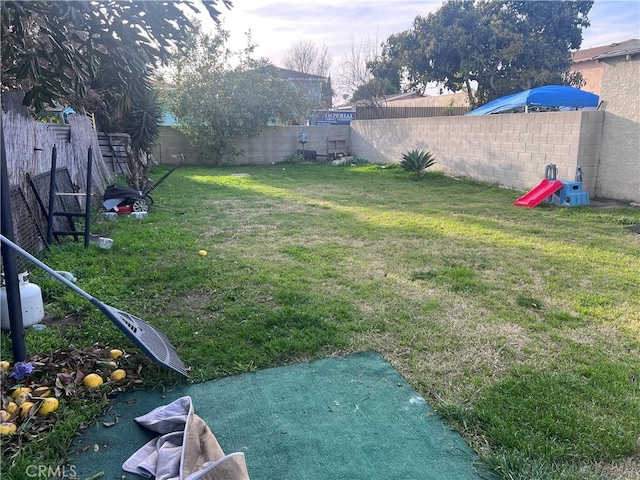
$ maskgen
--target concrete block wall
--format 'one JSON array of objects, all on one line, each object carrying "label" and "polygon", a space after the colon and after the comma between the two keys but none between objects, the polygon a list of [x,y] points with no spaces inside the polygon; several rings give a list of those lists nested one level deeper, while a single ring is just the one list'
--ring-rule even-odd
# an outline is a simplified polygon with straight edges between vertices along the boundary
[{"label": "concrete block wall", "polygon": [[574,181],[577,165],[582,167],[585,190],[594,196],[600,145],[602,136],[603,111],[576,111],[464,117],[466,116],[362,121],[352,121],[351,142],[353,154],[377,163],[399,162],[403,153],[415,148],[432,151],[438,163],[433,167],[450,174],[470,177],[482,181],[493,182],[520,190],[527,190],[537,185],[544,176],[546,165],[554,163],[558,170],[558,180]]},{"label": "concrete block wall", "polygon": [[301,148],[298,138],[299,132],[304,131],[307,135],[307,141],[304,145],[303,150],[314,150],[319,155],[328,155],[328,137],[342,136],[348,139],[350,135],[350,126],[275,126],[268,127],[257,136],[239,141],[236,146],[244,151],[244,155],[226,159],[234,165],[257,165],[285,161]]},{"label": "concrete block wall", "polygon": [[[304,146],[304,150],[314,150],[320,155],[327,155],[327,137],[346,136],[349,140],[349,153],[377,163],[400,162],[403,153],[415,148],[433,151],[438,163],[433,167],[453,175],[465,176],[525,191],[535,187],[544,176],[546,165],[553,163],[557,166],[559,180],[574,181],[577,166],[582,166],[583,186],[590,196],[640,202],[640,119],[636,120],[640,99],[634,103],[623,97],[611,97],[610,110],[493,115],[481,117],[442,117],[355,121],[349,126],[294,126],[268,127],[256,138],[242,140],[237,146],[245,151],[244,156],[227,159],[231,165],[265,164],[287,160],[299,147],[298,134],[303,129],[307,134],[308,141]],[[207,154],[192,147],[187,138],[173,128],[165,127],[153,154],[162,164],[175,164],[184,153],[189,164],[212,164]],[[633,74],[638,63],[623,66]]]},{"label": "concrete block wall", "polygon": [[181,153],[185,156],[187,165],[202,165],[211,164],[211,160],[207,158],[207,153],[192,145],[188,138],[177,130],[169,126],[162,126],[160,129],[160,135],[152,150],[152,154],[155,160],[160,164],[174,165],[181,160]]},{"label": "concrete block wall", "polygon": [[[260,134],[253,138],[243,139],[238,142],[236,147],[244,152],[243,156],[225,158],[226,163],[234,165],[263,165],[287,160],[302,146],[298,141],[298,134],[302,129],[307,135],[307,143],[303,145],[305,150],[315,150],[318,155],[327,155],[328,141],[329,137],[341,136],[349,138],[350,132],[350,126],[279,126],[268,127]],[[172,127],[161,127],[161,135],[153,150],[154,157],[161,164],[176,164],[180,159],[180,154],[184,154],[187,160],[186,164],[197,165],[205,165],[213,163],[208,153],[193,146],[187,137]]]}]

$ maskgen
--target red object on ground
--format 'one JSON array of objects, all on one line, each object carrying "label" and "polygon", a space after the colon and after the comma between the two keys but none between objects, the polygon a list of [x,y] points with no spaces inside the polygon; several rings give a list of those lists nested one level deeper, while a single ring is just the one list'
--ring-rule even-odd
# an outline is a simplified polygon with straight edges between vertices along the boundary
[{"label": "red object on ground", "polygon": [[116,212],[120,215],[129,214],[133,212],[133,210],[132,205],[122,205],[120,206],[115,207],[109,212]]},{"label": "red object on ground", "polygon": [[534,208],[544,201],[547,198],[562,188],[563,184],[560,180],[551,181],[544,178],[540,183],[525,195],[517,199],[514,205],[517,206],[521,206],[530,208]]}]

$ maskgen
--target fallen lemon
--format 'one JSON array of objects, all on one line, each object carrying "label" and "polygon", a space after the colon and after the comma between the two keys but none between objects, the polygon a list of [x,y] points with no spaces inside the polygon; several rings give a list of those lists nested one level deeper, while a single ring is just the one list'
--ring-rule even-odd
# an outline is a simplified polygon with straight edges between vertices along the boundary
[{"label": "fallen lemon", "polygon": [[103,379],[97,374],[93,373],[90,374],[85,376],[83,380],[83,383],[85,387],[92,388],[96,388],[100,387],[103,383]]},{"label": "fallen lemon", "polygon": [[18,411],[18,405],[14,402],[9,402],[6,407],[6,411],[11,415]]},{"label": "fallen lemon", "polygon": [[112,349],[111,351],[110,349],[110,354],[111,358],[115,360],[119,358],[119,357],[123,355],[123,351],[119,349]]},{"label": "fallen lemon", "polygon": [[30,401],[25,401],[19,406],[20,411],[19,415],[21,418],[25,416],[34,405],[34,403]]},{"label": "fallen lemon", "polygon": [[13,398],[17,398],[22,395],[26,394],[30,394],[32,391],[32,389],[28,387],[19,387],[14,390],[11,395]]},{"label": "fallen lemon", "polygon": [[50,397],[45,399],[42,404],[38,411],[39,414],[43,415],[47,415],[52,412],[57,411],[59,404],[58,398]]},{"label": "fallen lemon", "polygon": [[47,397],[51,395],[51,391],[49,387],[43,386],[37,388],[30,393],[34,397]]},{"label": "fallen lemon", "polygon": [[0,410],[0,422],[4,423],[5,422],[10,418],[11,414],[5,410]]},{"label": "fallen lemon", "polygon": [[0,361],[0,367],[4,372],[9,371],[10,367],[10,363],[7,361]]},{"label": "fallen lemon", "polygon": [[118,369],[111,373],[110,377],[109,377],[111,381],[117,382],[122,380],[126,378],[126,374],[125,370],[121,369]]},{"label": "fallen lemon", "polygon": [[10,422],[4,422],[0,424],[0,435],[10,435],[16,432],[17,428],[15,424]]},{"label": "fallen lemon", "polygon": [[207,251],[205,250],[201,250],[197,253],[201,256],[205,256],[207,255]]}]

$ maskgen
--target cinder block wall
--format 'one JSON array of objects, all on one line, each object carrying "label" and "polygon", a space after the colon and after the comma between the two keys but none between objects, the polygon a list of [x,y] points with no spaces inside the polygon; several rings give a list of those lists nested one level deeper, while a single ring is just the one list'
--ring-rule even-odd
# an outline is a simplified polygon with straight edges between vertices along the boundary
[{"label": "cinder block wall", "polygon": [[[304,150],[314,150],[320,155],[327,155],[327,138],[335,136],[349,137],[349,153],[377,163],[399,162],[403,153],[415,148],[422,148],[433,152],[438,163],[435,168],[453,175],[465,176],[521,190],[531,190],[544,176],[546,165],[553,163],[557,166],[559,180],[574,181],[577,165],[582,167],[584,188],[593,196],[640,202],[640,160],[639,156],[640,124],[632,119],[612,112],[592,111],[492,115],[481,117],[444,117],[355,121],[349,126],[305,126],[269,127],[256,138],[242,140],[238,146],[246,152],[244,156],[227,159],[232,165],[265,164],[287,160],[299,148],[298,133],[303,129],[307,134],[308,141],[304,146]],[[173,128],[165,127],[154,153],[161,164],[174,164],[184,153],[189,164],[207,165],[212,163],[206,152],[199,151],[190,145],[189,140]],[[613,97],[610,106],[637,112],[638,106],[621,98],[617,103]]]},{"label": "cinder block wall", "polygon": [[152,150],[152,154],[157,163],[173,165],[179,162],[181,158],[181,154],[184,154],[186,160],[185,164],[190,165],[201,165],[212,164],[206,153],[192,145],[187,137],[172,127],[164,126],[160,128],[160,135]]},{"label": "cinder block wall", "polygon": [[[256,137],[241,140],[235,145],[245,153],[241,156],[225,158],[226,163],[234,165],[255,165],[268,164],[287,160],[302,146],[298,140],[298,135],[303,129],[307,136],[307,141],[304,145],[304,150],[314,150],[319,155],[328,155],[328,137],[342,136],[349,139],[350,133],[350,126],[279,126],[277,127],[268,127]],[[212,160],[207,153],[192,146],[187,137],[172,127],[162,127],[161,136],[154,149],[153,154],[157,161],[162,164],[175,164],[180,158],[180,154],[184,154],[187,160],[186,164],[199,165],[213,164]]]},{"label": "cinder block wall", "polygon": [[353,154],[377,163],[399,162],[403,153],[415,148],[432,151],[438,162],[434,168],[456,175],[465,176],[522,190],[527,190],[535,186],[544,176],[546,165],[554,163],[558,170],[558,180],[574,181],[577,165],[582,166],[584,187],[593,197],[595,190],[599,153],[602,136],[603,111],[582,111],[495,115],[476,117],[447,117],[357,121],[352,122],[351,141]]},{"label": "cinder block wall", "polygon": [[242,156],[226,159],[231,163],[237,165],[257,165],[285,161],[303,147],[298,140],[299,132],[304,131],[307,135],[307,143],[304,144],[303,149],[316,151],[317,155],[328,155],[328,137],[342,136],[349,139],[350,133],[350,126],[286,126],[268,127],[256,137],[240,140],[236,146],[244,152]]}]

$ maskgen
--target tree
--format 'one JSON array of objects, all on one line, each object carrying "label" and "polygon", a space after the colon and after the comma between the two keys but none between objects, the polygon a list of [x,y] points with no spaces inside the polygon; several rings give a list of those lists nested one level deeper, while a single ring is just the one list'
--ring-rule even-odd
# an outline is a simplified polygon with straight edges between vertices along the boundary
[{"label": "tree", "polygon": [[239,138],[257,136],[268,123],[295,123],[304,113],[304,103],[292,85],[281,80],[278,70],[265,59],[256,60],[250,57],[254,47],[248,46],[240,58],[226,47],[229,34],[219,26],[214,36],[198,33],[192,36],[188,47],[176,57],[175,88],[171,95],[171,110],[178,122],[177,128],[202,149],[211,152],[212,160],[217,165],[222,163],[225,156],[242,154],[235,146]]},{"label": "tree", "polygon": [[399,94],[399,90],[386,79],[373,78],[366,83],[358,87],[352,95],[351,100],[353,102],[363,101],[371,106],[377,106],[381,99],[388,95]]},{"label": "tree", "polygon": [[333,62],[333,58],[326,45],[319,48],[313,41],[306,39],[299,39],[291,45],[284,55],[283,64],[285,68],[299,72],[327,77],[331,68]]},{"label": "tree", "polygon": [[338,85],[343,95],[347,95],[347,98],[352,97],[354,93],[359,87],[368,83],[374,78],[371,70],[368,65],[378,59],[378,49],[377,42],[366,36],[357,45],[352,37],[349,52],[343,56],[341,64],[341,70]]},{"label": "tree", "polygon": [[[188,34],[195,28],[182,6],[194,12],[198,11],[196,2],[190,0],[179,2],[118,0],[48,1],[15,1],[5,0],[1,4],[2,38],[2,89],[18,89],[27,92],[23,104],[31,105],[39,112],[47,104],[54,105],[56,101],[82,110],[87,99],[92,104],[99,102],[103,86],[99,82],[101,72],[111,71],[111,80],[118,79],[118,84],[108,84],[109,88],[118,88],[123,92],[130,79],[140,75],[147,76],[150,68],[167,62],[173,52],[183,46]],[[219,12],[215,8],[218,0],[204,0],[202,3],[211,17],[216,19]],[[226,5],[230,5],[229,0],[219,0]]]},{"label": "tree", "polygon": [[[447,2],[436,12],[424,17],[418,16],[409,30],[390,36],[383,48],[383,60],[394,65],[406,78],[411,88],[425,88],[428,82],[438,81],[443,87],[455,91],[466,89],[472,106],[515,91],[553,83],[566,85],[579,80],[568,75],[571,62],[570,50],[579,49],[582,39],[582,28],[589,27],[588,14],[594,1],[576,1],[532,2],[517,0],[466,0]],[[472,93],[471,82],[477,82],[477,91]]]},{"label": "tree", "polygon": [[326,82],[324,82],[322,86],[321,97],[321,107],[326,109],[332,107],[332,101],[334,93],[332,86],[331,76],[329,75]]},{"label": "tree", "polygon": [[[145,189],[150,162],[147,155],[158,135],[158,126],[161,116],[161,104],[151,82],[153,68],[167,63],[173,52],[185,47],[189,33],[197,27],[185,11],[198,12],[197,3],[189,0],[181,2],[114,0],[77,1],[3,1],[1,5],[2,37],[2,91],[25,92],[23,103],[37,113],[49,105],[71,106],[77,110],[94,112],[101,129],[107,132],[121,131],[130,134],[132,153],[129,163],[131,174],[130,183],[138,189]],[[214,8],[219,0],[203,0],[201,4],[214,20],[220,13]],[[223,5],[230,6],[229,0],[220,0]]]}]

